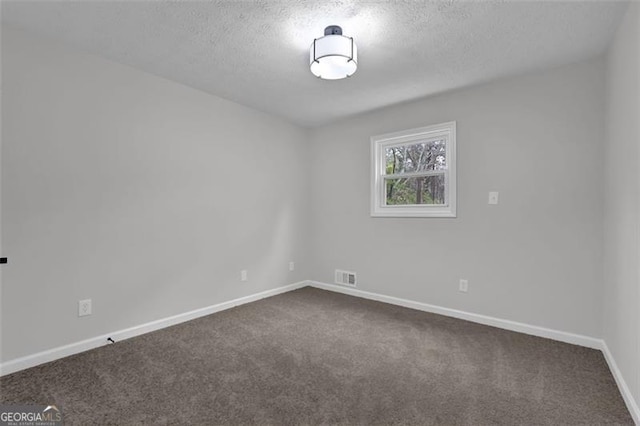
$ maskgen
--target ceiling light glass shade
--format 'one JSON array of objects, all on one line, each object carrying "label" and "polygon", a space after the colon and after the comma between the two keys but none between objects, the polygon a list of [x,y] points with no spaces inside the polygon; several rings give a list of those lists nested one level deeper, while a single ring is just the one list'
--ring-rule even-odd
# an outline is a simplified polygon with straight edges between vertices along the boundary
[{"label": "ceiling light glass shade", "polygon": [[355,73],[357,68],[357,48],[353,38],[347,37],[342,35],[341,27],[335,26],[330,26],[325,29],[325,36],[314,40],[310,49],[310,69],[313,74],[321,79],[334,80],[349,77]]}]

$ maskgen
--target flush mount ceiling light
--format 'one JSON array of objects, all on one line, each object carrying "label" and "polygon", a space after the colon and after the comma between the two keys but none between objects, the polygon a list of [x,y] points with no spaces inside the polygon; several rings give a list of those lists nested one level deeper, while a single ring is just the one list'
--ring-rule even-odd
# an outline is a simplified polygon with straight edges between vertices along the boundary
[{"label": "flush mount ceiling light", "polygon": [[334,80],[341,79],[349,77],[355,73],[357,68],[357,48],[352,38],[343,36],[341,27],[336,25],[332,25],[325,28],[324,37],[314,39],[310,49],[310,69],[313,74],[321,79]]}]

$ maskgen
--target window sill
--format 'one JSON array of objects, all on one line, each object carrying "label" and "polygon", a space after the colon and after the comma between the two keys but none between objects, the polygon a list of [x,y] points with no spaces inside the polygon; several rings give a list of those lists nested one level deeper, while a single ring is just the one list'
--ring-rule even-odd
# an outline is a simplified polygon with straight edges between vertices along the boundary
[{"label": "window sill", "polygon": [[413,208],[409,207],[374,207],[371,212],[371,217],[406,217],[429,218],[456,218],[457,216],[455,211],[449,207],[437,207],[426,209],[423,207],[417,207]]}]

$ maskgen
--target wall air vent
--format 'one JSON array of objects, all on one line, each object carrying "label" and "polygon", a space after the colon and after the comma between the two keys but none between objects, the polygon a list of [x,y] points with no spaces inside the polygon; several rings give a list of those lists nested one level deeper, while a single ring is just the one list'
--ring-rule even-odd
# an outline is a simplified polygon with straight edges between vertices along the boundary
[{"label": "wall air vent", "polygon": [[350,286],[355,287],[357,282],[356,277],[356,273],[342,270],[335,269],[335,283],[338,284]]}]

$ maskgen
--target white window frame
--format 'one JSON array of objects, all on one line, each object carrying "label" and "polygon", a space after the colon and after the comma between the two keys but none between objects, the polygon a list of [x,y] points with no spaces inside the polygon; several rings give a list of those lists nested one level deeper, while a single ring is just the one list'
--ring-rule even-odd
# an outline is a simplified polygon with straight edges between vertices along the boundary
[{"label": "white window frame", "polygon": [[[372,163],[371,192],[371,216],[376,217],[456,217],[456,121],[414,129],[380,135],[371,137],[371,159]],[[418,143],[434,139],[445,139],[446,159],[447,168],[444,173],[445,185],[445,203],[441,205],[386,205],[386,187],[385,183],[386,169],[385,149],[389,147],[406,145]],[[401,174],[408,176],[426,176],[432,174],[443,174],[439,170],[437,173],[423,172]]]}]

